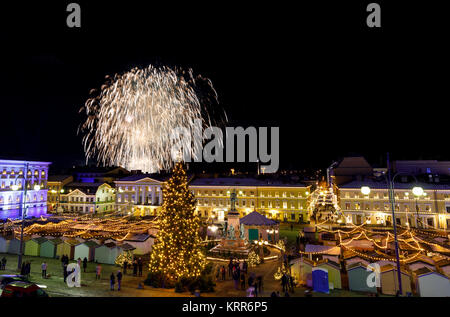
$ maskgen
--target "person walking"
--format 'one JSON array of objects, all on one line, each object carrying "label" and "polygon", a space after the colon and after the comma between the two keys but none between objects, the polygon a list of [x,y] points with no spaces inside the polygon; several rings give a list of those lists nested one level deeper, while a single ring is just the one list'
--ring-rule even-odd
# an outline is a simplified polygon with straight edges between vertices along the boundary
[{"label": "person walking", "polygon": [[128,263],[126,259],[123,264],[123,274],[126,275],[127,271]]},{"label": "person walking", "polygon": [[141,277],[142,277],[143,267],[143,263],[142,258],[139,258],[138,261],[138,269],[139,273],[138,276]]},{"label": "person walking", "polygon": [[25,270],[26,264],[25,262],[22,262],[21,269],[21,275],[24,276],[26,275],[26,270],[25,272],[26,268]]},{"label": "person walking", "polygon": [[86,257],[83,259],[83,272],[86,273],[87,263],[88,261]]},{"label": "person walking", "polygon": [[42,276],[43,278],[47,278],[47,266],[46,262],[43,262],[41,266],[42,272]]},{"label": "person walking", "polygon": [[67,269],[67,265],[65,262],[63,265],[63,271],[64,283],[66,283],[66,281],[68,274]]},{"label": "person walking", "polygon": [[239,280],[240,276],[239,276],[237,271],[234,267],[232,278],[233,277],[235,289],[237,290],[239,289],[238,285],[239,287]]},{"label": "person walking", "polygon": [[25,274],[27,277],[28,278],[30,277],[31,269],[31,265],[30,261],[27,261],[25,265]]},{"label": "person walking", "polygon": [[241,289],[244,290],[245,288],[245,274],[243,273],[242,272],[240,277],[241,285]]},{"label": "person walking", "polygon": [[102,268],[100,263],[98,263],[96,267],[96,281],[97,279],[100,280],[101,276],[101,272]]},{"label": "person walking", "polygon": [[225,281],[226,277],[226,271],[225,266],[222,266],[221,271],[222,276],[222,280]]},{"label": "person walking", "polygon": [[263,288],[263,279],[262,275],[258,275],[257,277],[258,285],[258,291],[261,295]]},{"label": "person walking", "polygon": [[228,265],[228,273],[229,277],[232,277],[233,263],[233,259],[232,261],[231,257]]},{"label": "person walking", "polygon": [[137,261],[138,260],[134,259],[133,264],[133,276],[137,276]]},{"label": "person walking", "polygon": [[293,275],[289,275],[289,282],[290,290],[293,294],[294,292],[294,280],[292,276]]},{"label": "person walking", "polygon": [[1,261],[1,269],[4,270],[6,269],[6,266],[7,260],[4,256]]},{"label": "person walking", "polygon": [[77,261],[77,263],[80,269],[82,268],[81,259],[82,258],[78,258]]},{"label": "person walking", "polygon": [[112,272],[110,276],[110,290],[114,291],[115,279],[114,273]]},{"label": "person walking", "polygon": [[118,290],[119,291],[121,290],[121,286],[122,274],[120,270],[119,270],[117,274]]},{"label": "person walking", "polygon": [[283,293],[287,291],[287,283],[288,283],[286,274],[283,274],[283,275],[281,279],[282,289]]},{"label": "person walking", "polygon": [[245,274],[247,274],[248,266],[248,264],[244,259],[243,264],[243,270]]}]

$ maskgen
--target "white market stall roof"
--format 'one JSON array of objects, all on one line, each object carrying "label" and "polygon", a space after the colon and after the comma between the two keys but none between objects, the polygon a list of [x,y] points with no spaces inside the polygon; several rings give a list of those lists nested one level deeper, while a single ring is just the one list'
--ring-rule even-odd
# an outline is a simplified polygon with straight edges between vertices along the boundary
[{"label": "white market stall roof", "polygon": [[335,246],[331,246],[317,245],[307,244],[305,247],[305,252],[310,253],[319,253],[331,255],[340,255],[341,249],[340,247]]}]

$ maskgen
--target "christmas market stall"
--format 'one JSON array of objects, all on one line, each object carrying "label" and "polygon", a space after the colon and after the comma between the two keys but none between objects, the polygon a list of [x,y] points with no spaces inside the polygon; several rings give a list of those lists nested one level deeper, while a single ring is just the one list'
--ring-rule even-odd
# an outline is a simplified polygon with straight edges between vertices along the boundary
[{"label": "christmas market stall", "polygon": [[9,241],[11,240],[9,240],[4,237],[1,237],[0,235],[0,253],[7,253],[8,251]]},{"label": "christmas market stall", "polygon": [[328,273],[329,289],[336,289],[334,288],[340,289],[342,288],[341,281],[340,266],[339,264],[328,259],[324,259],[316,263],[315,267],[320,268],[327,271]]},{"label": "christmas market stall", "polygon": [[150,253],[151,250],[155,239],[155,237],[149,234],[131,234],[131,233],[126,235],[122,241],[124,243],[126,243],[134,247],[136,249],[132,252],[137,255],[142,255]]},{"label": "christmas market stall", "polygon": [[[380,270],[381,290],[382,293],[388,295],[395,295],[399,289],[398,283],[398,279],[397,268],[389,264],[388,265],[382,266]],[[402,295],[406,297],[407,293],[412,293],[411,285],[412,281],[411,275],[405,270],[401,269],[402,294]]]},{"label": "christmas market stall", "polygon": [[112,242],[109,242],[99,246],[95,249],[95,262],[106,264],[115,264],[116,259],[123,251],[121,247]]},{"label": "christmas market stall", "polygon": [[40,247],[40,257],[55,258],[56,256],[57,250],[57,246],[63,242],[62,239],[56,238],[54,239],[47,239],[49,240],[43,242]]},{"label": "christmas market stall", "polygon": [[275,221],[267,218],[256,211],[254,211],[240,219],[240,225],[244,225],[244,233],[245,237],[248,241],[259,240],[261,239],[267,241],[272,244],[277,244],[279,237],[279,224]]},{"label": "christmas market stall", "polygon": [[40,237],[38,238],[31,239],[25,242],[24,255],[31,256],[39,256],[40,254],[40,249],[41,245],[48,240],[42,237]]},{"label": "christmas market stall", "polygon": [[448,277],[425,267],[414,271],[416,290],[417,294],[423,297],[450,297],[450,281]]},{"label": "christmas market stall", "polygon": [[68,240],[63,240],[63,242],[57,245],[56,250],[56,255],[59,259],[60,258],[64,255],[68,256],[70,260],[74,260],[75,246],[80,243],[78,240],[74,239],[66,239]]},{"label": "christmas market stall", "polygon": [[74,257],[75,260],[79,259],[79,257],[82,261],[85,257],[89,261],[93,261],[95,257],[95,250],[98,245],[96,242],[92,241],[86,241],[84,242],[79,244],[75,246]]},{"label": "christmas market stall", "polygon": [[290,265],[291,273],[297,282],[302,285],[306,285],[310,287],[312,287],[312,269],[314,266],[314,262],[307,258],[303,256],[290,261]]},{"label": "christmas market stall", "polygon": [[[347,266],[347,271],[349,286],[349,290],[353,291],[362,292],[377,293],[376,280],[372,278],[374,271],[373,269],[369,267],[366,263],[359,262],[355,262]],[[368,281],[373,281],[373,284],[369,285]]]},{"label": "christmas market stall", "polygon": [[20,252],[20,240],[16,238],[13,238],[9,240],[8,246],[7,253],[12,254],[19,254]]}]

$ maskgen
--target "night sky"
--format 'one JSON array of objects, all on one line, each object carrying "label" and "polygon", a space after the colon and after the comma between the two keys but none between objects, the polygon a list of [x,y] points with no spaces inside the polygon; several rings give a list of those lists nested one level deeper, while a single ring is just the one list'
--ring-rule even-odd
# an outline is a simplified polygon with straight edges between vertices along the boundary
[{"label": "night sky", "polygon": [[152,2],[123,1],[115,4],[104,1],[81,1],[82,29],[70,29],[65,26],[67,1],[21,4],[2,8],[1,29],[1,73],[0,99],[1,109],[0,158],[22,157],[53,161],[55,168],[83,162],[84,155],[77,129],[84,117],[77,112],[88,97],[90,89],[101,87],[105,76],[152,64],[193,68],[194,72],[210,78],[219,96],[219,102],[228,114],[231,126],[280,126],[281,166],[287,168],[310,167],[326,167],[334,160],[349,154],[363,154],[374,164],[384,164],[385,152],[390,151],[393,159],[450,159],[447,145],[449,50],[446,45],[444,9],[431,1],[419,7],[405,1],[396,1],[396,5],[382,1],[382,30],[368,29],[365,25],[367,1],[313,2],[295,6],[289,2],[264,3],[260,2],[210,2],[156,4]]}]

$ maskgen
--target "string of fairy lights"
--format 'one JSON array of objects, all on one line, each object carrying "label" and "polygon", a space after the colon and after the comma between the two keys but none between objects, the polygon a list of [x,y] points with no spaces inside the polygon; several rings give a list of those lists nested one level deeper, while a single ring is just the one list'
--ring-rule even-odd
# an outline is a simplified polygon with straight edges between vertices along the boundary
[{"label": "string of fairy lights", "polygon": [[[324,232],[338,235],[338,242],[336,246],[331,246],[325,250],[311,252],[299,251],[303,255],[328,255],[332,254],[341,247],[346,250],[363,258],[374,261],[395,261],[395,257],[390,256],[384,252],[389,248],[389,243],[395,242],[394,236],[388,231],[376,231],[365,228],[365,224],[358,225],[353,225],[352,229],[347,231],[341,229],[333,230],[322,227],[326,221],[315,225],[319,232]],[[409,228],[401,228],[405,230],[396,236],[401,250],[412,250],[417,252],[409,256],[402,256],[399,262],[406,263],[412,261],[425,253],[426,249],[420,245],[423,244],[433,246],[446,253],[450,253],[450,246],[433,242],[426,241],[421,237],[417,235],[423,232],[431,236],[444,237],[442,234],[434,234],[419,230],[412,230]],[[373,243],[375,253],[379,256],[358,251],[355,247],[352,247],[352,243],[359,240],[365,240]],[[378,236],[377,240],[369,235],[373,235]]]},{"label": "string of fairy lights", "polygon": [[[106,239],[111,238],[120,241],[125,240],[129,235],[147,233],[152,229],[157,228],[156,222],[147,220],[131,221],[128,216],[116,219],[108,219],[94,218],[90,216],[83,216],[70,218],[66,216],[59,223],[49,222],[42,224],[38,223],[34,223],[24,228],[24,236],[31,236],[35,235],[46,236],[89,239]],[[21,221],[7,221],[0,232],[4,235],[11,234],[19,235]],[[41,220],[46,220],[45,218]]]}]

